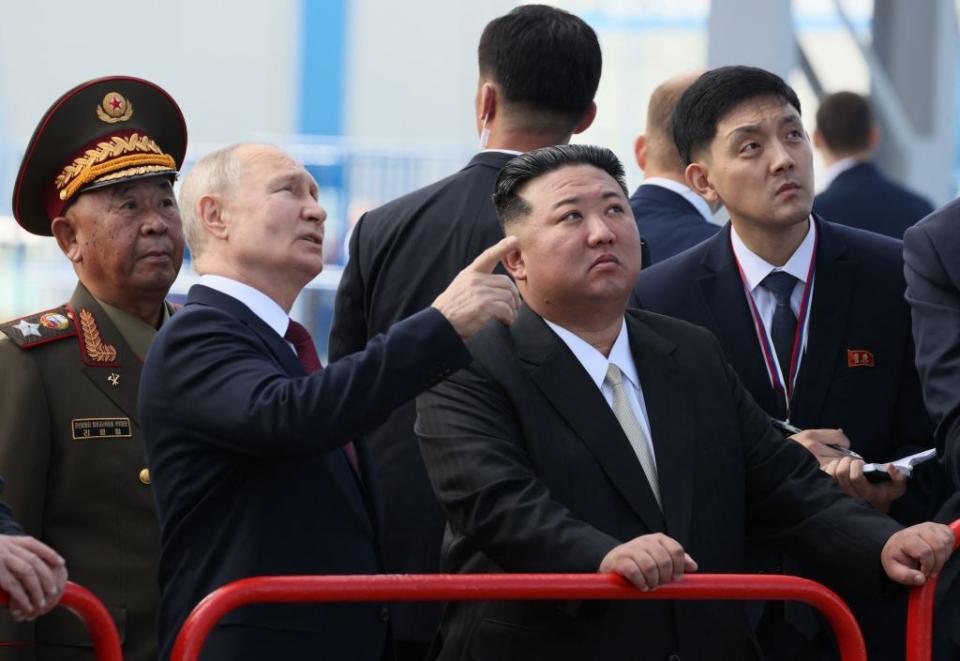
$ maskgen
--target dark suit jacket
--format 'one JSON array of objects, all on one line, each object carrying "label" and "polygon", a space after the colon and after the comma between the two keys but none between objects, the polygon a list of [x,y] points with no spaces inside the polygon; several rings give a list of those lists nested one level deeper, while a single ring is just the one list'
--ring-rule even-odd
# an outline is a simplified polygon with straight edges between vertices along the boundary
[{"label": "dark suit jacket", "polygon": [[657,263],[675,255],[715,235],[720,227],[706,221],[693,205],[677,193],[657,185],[640,185],[629,200],[641,235],[650,247],[650,255],[652,263]]},{"label": "dark suit jacket", "polygon": [[[953,201],[907,231],[904,237],[904,254],[907,289],[906,297],[912,311],[913,333],[917,345],[916,359],[927,407],[937,425],[935,435],[939,456],[954,489],[960,488],[960,261],[960,201]],[[956,626],[960,618],[960,554],[954,554],[943,574],[939,592],[942,597],[949,592],[948,603],[938,603],[937,612],[945,626],[937,626],[937,645],[941,658],[960,659],[960,629]],[[950,522],[960,518],[960,494],[954,494],[937,515],[939,521]]]},{"label": "dark suit jacket", "polygon": [[[337,293],[329,347],[332,360],[361,349],[371,337],[386,331],[392,324],[426,308],[475,257],[504,237],[491,200],[498,171],[513,156],[499,152],[480,152],[458,173],[365,214],[355,227],[350,241],[349,256]],[[416,410],[412,401],[397,408],[385,421],[362,437],[377,467],[385,497],[383,544],[385,571],[400,573],[436,573],[444,524],[442,514],[430,489],[413,430]],[[439,621],[440,607],[434,603],[392,605],[394,631],[399,639],[427,641],[432,637]]]},{"label": "dark suit jacket", "polygon": [[[791,422],[802,428],[842,428],[851,441],[852,447],[869,461],[885,461],[930,447],[932,426],[923,407],[916,370],[901,268],[901,242],[818,219],[816,270],[807,348],[800,369],[791,407]],[[780,415],[778,398],[769,381],[731,245],[729,226],[716,237],[642,273],[635,294],[640,307],[702,325],[716,333],[729,362],[757,403],[771,415]],[[917,470],[905,495],[893,503],[891,515],[905,525],[931,519],[945,496],[941,471],[931,465]],[[855,604],[872,651],[903,645],[893,636],[902,617],[892,605],[876,606],[866,601],[862,609]],[[789,606],[788,619],[806,638],[815,635],[817,624],[797,606]],[[874,355],[875,367],[850,367],[848,350],[868,350]],[[777,569],[781,558],[755,546],[756,562],[768,569]],[[798,554],[786,558],[786,571],[814,576]]]},{"label": "dark suit jacket", "polygon": [[[288,344],[238,300],[203,286],[193,286],[185,306],[157,336],[144,365],[140,398],[148,461],[152,472],[162,533],[160,635],[165,659],[184,618],[207,593],[240,577],[275,574],[368,574],[382,572],[377,535],[379,499],[378,484],[362,445],[357,444],[363,483],[358,481],[341,446],[383,419],[390,410],[467,362],[468,354],[452,326],[433,309],[393,326],[389,333],[370,342],[366,349],[308,377]],[[255,658],[268,652],[278,658],[311,658],[321,649],[331,658],[380,659],[388,632],[386,611],[381,604],[254,606],[230,613],[210,638],[205,658]]]},{"label": "dark suit jacket", "polygon": [[[9,535],[25,535],[24,531],[14,518],[10,508],[4,503],[0,502],[0,534]],[[0,476],[0,493],[1,495],[4,487],[4,480]]]},{"label": "dark suit jacket", "polygon": [[828,220],[848,226],[871,231],[898,239],[902,238],[905,230],[934,209],[929,201],[886,177],[875,165],[869,162],[863,162],[839,174],[825,191],[816,196],[814,206],[816,212]]},{"label": "dark suit jacket", "polygon": [[[475,362],[418,400],[417,430],[431,481],[448,517],[449,529],[444,551],[444,570],[455,572],[594,572],[611,548],[640,535],[662,531],[680,542],[706,573],[743,571],[744,536],[749,529],[789,535],[790,543],[833,567],[831,575],[878,584],[878,552],[898,525],[841,493],[806,451],[776,433],[727,365],[717,341],[707,330],[639,310],[627,313],[628,333],[650,420],[664,511],[659,510],[637,460],[610,407],[573,354],[536,314],[524,306],[512,328],[492,325],[467,342]],[[675,652],[688,659],[749,659],[747,629],[741,606],[718,602],[627,602],[564,604],[529,602],[450,603],[444,617],[442,659],[662,659]]]},{"label": "dark suit jacket", "polygon": [[[843,428],[853,447],[869,461],[887,461],[931,446],[932,425],[922,403],[910,329],[909,311],[903,299],[904,283],[900,266],[901,242],[819,220],[817,260],[807,348],[801,366],[791,406],[791,422],[802,428]],[[710,241],[643,272],[634,293],[639,307],[704,326],[716,334],[731,364],[749,392],[761,407],[773,416],[779,412],[778,397],[770,385],[731,245],[729,226]],[[938,504],[915,493],[896,502],[894,511],[904,523],[930,519]],[[850,366],[847,350],[868,350],[874,357],[875,367]]]}]

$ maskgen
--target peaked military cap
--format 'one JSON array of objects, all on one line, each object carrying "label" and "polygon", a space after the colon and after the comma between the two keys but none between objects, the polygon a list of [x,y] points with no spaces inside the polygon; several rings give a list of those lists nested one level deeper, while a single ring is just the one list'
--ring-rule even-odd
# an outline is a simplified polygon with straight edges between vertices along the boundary
[{"label": "peaked military cap", "polygon": [[88,81],[68,91],[49,108],[40,121],[26,149],[17,177],[13,194],[13,215],[24,229],[38,235],[52,235],[51,222],[81,193],[121,182],[158,175],[175,176],[183,162],[187,139],[186,127],[181,110],[169,94],[153,83],[133,77],[111,76]]}]

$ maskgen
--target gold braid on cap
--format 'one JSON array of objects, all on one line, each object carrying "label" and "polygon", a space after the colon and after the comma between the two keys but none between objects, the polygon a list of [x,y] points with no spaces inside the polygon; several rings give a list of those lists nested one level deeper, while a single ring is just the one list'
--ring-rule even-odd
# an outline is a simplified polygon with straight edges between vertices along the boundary
[{"label": "gold braid on cap", "polygon": [[162,152],[159,146],[149,137],[135,133],[125,138],[116,136],[107,142],[101,142],[78,157],[70,164],[65,167],[55,181],[60,200],[68,200],[82,187],[99,180],[103,180],[167,169],[176,170],[176,164],[173,157]]}]

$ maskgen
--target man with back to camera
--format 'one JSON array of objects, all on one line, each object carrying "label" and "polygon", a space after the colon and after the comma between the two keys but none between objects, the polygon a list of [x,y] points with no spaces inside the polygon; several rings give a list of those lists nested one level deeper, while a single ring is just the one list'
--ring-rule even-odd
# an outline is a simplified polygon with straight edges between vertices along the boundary
[{"label": "man with back to camera", "polygon": [[931,203],[919,195],[885,176],[871,160],[880,140],[880,130],[874,121],[868,99],[852,92],[838,92],[825,96],[816,113],[817,125],[813,135],[814,144],[821,153],[827,167],[825,174],[825,189],[814,199],[814,211],[828,220],[845,225],[875,232],[900,240],[905,230],[934,209]]},{"label": "man with back to camera", "polygon": [[686,184],[684,172],[685,166],[673,140],[671,116],[677,101],[684,91],[700,74],[688,73],[670,79],[657,86],[651,95],[648,107],[645,133],[636,139],[634,151],[637,162],[644,175],[644,181],[629,199],[641,235],[650,244],[651,263],[660,262],[715,235],[720,228],[710,221],[719,204],[710,204]]},{"label": "man with back to camera", "polygon": [[[953,543],[948,527],[927,522],[907,529],[843,493],[799,444],[786,441],[741,385],[714,338],[708,331],[682,321],[625,308],[640,271],[639,236],[627,199],[622,167],[609,149],[570,144],[537,150],[508,162],[498,178],[495,203],[506,233],[518,242],[502,259],[525,300],[512,327],[490,324],[467,343],[474,362],[419,398],[417,428],[429,475],[449,521],[443,570],[462,573],[511,572],[617,572],[645,590],[693,571],[716,573],[743,571],[745,534],[761,529],[812,555],[836,581],[876,587],[887,577],[910,586],[939,571]],[[451,602],[443,615],[441,659],[750,659],[749,633],[741,604],[726,602],[523,602]]]},{"label": "man with back to camera", "polygon": [[[600,79],[602,56],[595,32],[579,18],[559,9],[542,5],[524,5],[488,23],[478,44],[479,76],[474,108],[481,149],[460,172],[365,214],[353,231],[347,264],[338,289],[329,346],[332,359],[360,350],[366,342],[398,321],[427,307],[462,268],[503,236],[490,198],[498,170],[515,154],[539,147],[568,142],[572,134],[588,129],[597,111],[593,99]],[[385,495],[383,542],[385,569],[390,572],[427,573],[437,572],[443,527],[443,516],[431,492],[413,430],[415,412],[413,403],[401,407],[363,437],[377,467]],[[404,603],[392,605],[400,658],[421,659],[439,621],[439,603]]]},{"label": "man with back to camera", "polygon": [[[911,309],[913,334],[916,344],[916,361],[927,407],[936,425],[935,437],[939,456],[955,493],[942,507],[935,520],[948,523],[960,519],[960,442],[960,273],[957,268],[960,251],[960,203],[954,200],[907,230],[904,236],[905,277],[907,284],[906,299]],[[960,659],[960,566],[960,561],[954,556],[945,568],[943,577],[938,587],[935,608],[934,659]]]},{"label": "man with back to camera", "polygon": [[[743,384],[766,413],[803,431],[791,437],[806,446],[848,494],[862,498],[906,525],[932,518],[942,500],[942,475],[932,464],[918,470],[909,485],[904,475],[892,471],[889,481],[873,484],[863,475],[863,462],[846,452],[850,448],[870,461],[886,461],[931,447],[931,426],[921,398],[904,294],[899,241],[830,223],[811,213],[813,179],[811,146],[801,123],[799,102],[793,90],[775,74],[751,67],[724,67],[705,73],[682,95],[674,114],[674,139],[687,164],[687,181],[706,198],[722,202],[732,218],[728,228],[709,241],[650,269],[638,283],[635,296],[641,307],[707,327],[714,332]],[[784,646],[774,656],[786,659],[787,649],[811,659],[810,643],[827,655],[835,654],[827,630],[801,605],[785,604],[785,622],[773,603],[760,627],[765,644]],[[902,610],[866,601],[856,608],[873,658],[901,654],[904,616]],[[804,572],[801,558],[787,558],[788,573]],[[771,555],[762,561],[776,571],[780,564]]]},{"label": "man with back to camera", "polygon": [[[181,195],[186,233],[200,281],[190,290],[186,305],[159,334],[146,361],[141,388],[141,410],[162,531],[160,624],[161,658],[167,658],[184,619],[205,595],[231,581],[249,576],[288,574],[382,574],[379,535],[381,503],[377,479],[364,446],[353,441],[396,407],[469,361],[462,341],[491,319],[511,324],[519,299],[508,276],[490,273],[514,240],[507,238],[480,254],[426,309],[396,324],[361,350],[322,368],[308,331],[287,316],[296,296],[322,269],[324,211],[317,202],[317,185],[301,164],[270,145],[242,144],[220,150],[202,158],[184,179]],[[344,605],[260,605],[232,612],[216,627],[203,651],[206,659],[316,658],[392,659],[388,612],[382,603]]]},{"label": "man with back to camera", "polygon": [[[69,565],[71,578],[103,600],[119,631],[126,660],[156,660],[157,572],[160,536],[145,459],[136,399],[142,359],[158,328],[167,321],[174,309],[164,300],[179,271],[183,255],[183,235],[172,183],[186,151],[186,126],[178,105],[165,91],[150,82],[126,76],[112,76],[83,83],[65,93],[45,112],[28,144],[15,183],[12,208],[17,222],[29,233],[54,237],[80,280],[67,304],[0,325],[0,373],[8,376],[4,397],[0,399],[0,473],[8,480],[4,496],[27,532],[58,551]],[[58,608],[33,623],[12,630],[4,623],[1,639],[20,644],[4,648],[5,654],[41,659],[93,660],[91,637],[74,614]]]}]

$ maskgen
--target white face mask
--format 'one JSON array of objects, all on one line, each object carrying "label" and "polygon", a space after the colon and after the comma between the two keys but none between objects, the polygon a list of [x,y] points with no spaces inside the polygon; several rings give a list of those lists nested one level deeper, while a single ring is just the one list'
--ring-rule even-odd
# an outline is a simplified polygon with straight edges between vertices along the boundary
[{"label": "white face mask", "polygon": [[488,117],[484,116],[481,131],[479,138],[479,150],[481,151],[486,149],[488,144],[490,135],[490,131],[487,125],[487,118]]}]

